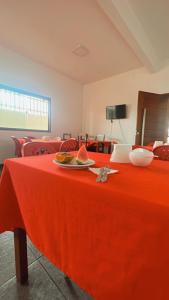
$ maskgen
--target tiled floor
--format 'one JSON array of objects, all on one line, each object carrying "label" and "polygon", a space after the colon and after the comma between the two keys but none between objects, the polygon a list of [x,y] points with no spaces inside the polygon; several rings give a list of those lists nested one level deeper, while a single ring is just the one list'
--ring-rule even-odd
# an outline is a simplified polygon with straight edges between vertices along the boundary
[{"label": "tiled floor", "polygon": [[[29,284],[22,286],[16,282],[15,272],[14,251],[13,233],[7,232],[0,235],[0,300],[92,300],[92,298],[88,295],[74,283],[71,281],[66,281],[63,273],[51,264],[33,245],[29,239],[28,242],[28,251],[29,273]],[[1,167],[0,172],[1,174]]]},{"label": "tiled floor", "polygon": [[88,295],[74,283],[71,281],[66,281],[63,273],[56,268],[43,256],[35,248],[29,240],[28,243],[28,250],[29,272],[29,284],[22,286],[16,282],[15,272],[14,255],[13,233],[7,232],[0,235],[0,299],[3,300],[57,300],[92,300],[92,298]]}]

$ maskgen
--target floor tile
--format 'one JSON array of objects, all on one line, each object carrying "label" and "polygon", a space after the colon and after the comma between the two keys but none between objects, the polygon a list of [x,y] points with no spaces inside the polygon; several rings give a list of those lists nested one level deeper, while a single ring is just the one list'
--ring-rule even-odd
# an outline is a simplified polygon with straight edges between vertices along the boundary
[{"label": "floor tile", "polygon": [[92,300],[93,298],[91,297],[73,282],[65,280],[64,274],[59,270],[44,257],[42,256],[39,260],[40,262],[44,267],[48,273],[49,275],[53,280],[62,292],[67,300]]},{"label": "floor tile", "polygon": [[4,240],[5,240],[13,238],[13,232],[9,231],[7,231],[1,234],[0,235],[0,242]]},{"label": "floor tile", "polygon": [[60,300],[91,300],[93,299],[89,296],[73,282],[65,280],[64,274],[49,262],[34,246],[32,242],[28,238],[28,251],[29,273],[29,286],[21,286],[16,283],[15,274],[14,251],[14,247],[13,232],[6,232],[0,235],[0,299],[3,300],[52,300],[56,299]]},{"label": "floor tile", "polygon": [[37,259],[41,257],[42,255],[40,251],[35,247],[29,238],[27,238],[27,244],[29,248],[32,252],[33,254]]},{"label": "floor tile", "polygon": [[[1,287],[4,283],[15,275],[15,264],[14,244],[13,233],[9,232],[1,234],[0,235],[0,285]],[[28,247],[28,263],[30,264],[36,260],[36,258],[33,254],[31,250]]]},{"label": "floor tile", "polygon": [[27,285],[21,286],[20,284],[16,283],[16,279],[15,277],[4,284],[0,289],[0,299],[3,300],[65,300],[65,297],[64,297],[45,271],[42,267],[38,261],[35,261],[29,268],[29,284]]}]

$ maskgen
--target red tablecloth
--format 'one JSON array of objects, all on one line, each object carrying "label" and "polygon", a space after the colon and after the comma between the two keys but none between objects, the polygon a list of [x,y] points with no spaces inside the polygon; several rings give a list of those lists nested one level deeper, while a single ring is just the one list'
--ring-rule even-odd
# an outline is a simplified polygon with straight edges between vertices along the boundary
[{"label": "red tablecloth", "polygon": [[61,144],[63,141],[64,140],[56,140],[52,139],[48,140],[38,139],[32,139],[32,142],[48,143],[56,146],[56,148],[59,148]]},{"label": "red tablecloth", "polygon": [[[17,227],[25,228],[32,241],[54,264],[62,270],[97,300],[169,300],[169,166],[169,162],[155,161],[147,168],[135,167],[129,164],[110,164],[113,168],[121,170],[118,174],[109,176],[108,182],[104,184],[95,182],[95,175],[86,170],[70,170],[60,168],[52,163],[53,155],[48,155],[37,157],[30,157],[11,159],[6,161],[0,185],[0,231],[11,230]],[[108,165],[110,156],[105,154],[90,153],[90,157],[96,160],[97,166]]]},{"label": "red tablecloth", "polygon": [[[52,146],[52,150],[54,149],[55,152],[59,152],[61,144],[63,143],[63,141],[51,140],[45,141],[47,140],[37,139],[32,139],[32,142],[27,145],[26,146],[26,151],[25,148],[24,149],[25,145],[26,144],[23,144],[21,149],[22,155],[23,156],[29,156],[34,155],[30,153],[35,152],[36,152],[37,149],[42,147],[46,145],[47,146]],[[23,153],[24,151],[24,155]]]},{"label": "red tablecloth", "polygon": [[47,143],[45,142],[49,143],[47,142],[52,143],[59,143],[63,142],[63,140],[51,139],[47,140],[43,139],[33,139],[30,141],[35,142],[42,142]]},{"label": "red tablecloth", "polygon": [[153,146],[149,145],[145,146],[137,145],[133,145],[132,148],[133,149],[141,148],[144,149],[151,151],[153,151]]},{"label": "red tablecloth", "polygon": [[[95,144],[96,145],[100,143],[104,144],[104,147],[108,147],[112,145],[110,144],[113,142],[109,141],[105,140],[105,141],[91,140],[87,140],[87,146],[94,145]],[[85,141],[81,140],[80,143],[81,144],[85,144],[86,146],[86,141],[84,140]]]}]

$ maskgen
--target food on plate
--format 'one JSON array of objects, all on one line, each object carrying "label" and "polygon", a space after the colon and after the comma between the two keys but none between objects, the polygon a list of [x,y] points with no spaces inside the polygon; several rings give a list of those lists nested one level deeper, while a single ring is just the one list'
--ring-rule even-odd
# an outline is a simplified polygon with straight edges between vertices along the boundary
[{"label": "food on plate", "polygon": [[83,145],[82,145],[79,150],[77,154],[76,161],[78,164],[82,164],[82,165],[87,163],[88,161],[88,154],[85,146]]},{"label": "food on plate", "polygon": [[56,152],[56,156],[55,158],[58,162],[63,163],[67,163],[71,162],[74,157],[71,153],[67,152],[58,152],[57,154]]}]

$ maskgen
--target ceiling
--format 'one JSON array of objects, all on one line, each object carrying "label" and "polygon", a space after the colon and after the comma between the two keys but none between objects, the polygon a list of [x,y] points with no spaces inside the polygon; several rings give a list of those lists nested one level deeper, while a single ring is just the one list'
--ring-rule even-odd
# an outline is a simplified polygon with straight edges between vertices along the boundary
[{"label": "ceiling", "polygon": [[[0,0],[0,44],[34,60],[46,66],[50,67],[83,83],[93,82],[107,77],[125,72],[143,66],[155,71],[169,58],[169,41],[167,33],[169,26],[169,19],[167,16],[169,9],[168,0],[161,0],[159,1],[149,0],[63,0]],[[80,57],[71,52],[79,43],[90,51],[86,56]]]},{"label": "ceiling", "polygon": [[163,59],[168,59],[169,55],[169,4],[169,0],[134,0],[130,0],[134,13],[136,14],[139,19],[139,20],[144,31],[146,32],[147,36],[151,43],[153,47],[156,51],[159,58],[160,59],[165,60]]}]

